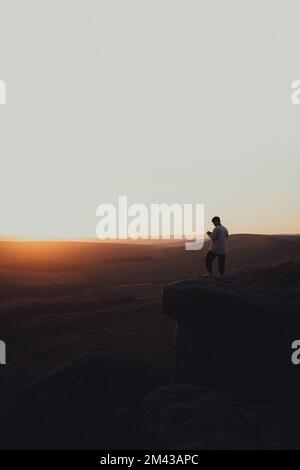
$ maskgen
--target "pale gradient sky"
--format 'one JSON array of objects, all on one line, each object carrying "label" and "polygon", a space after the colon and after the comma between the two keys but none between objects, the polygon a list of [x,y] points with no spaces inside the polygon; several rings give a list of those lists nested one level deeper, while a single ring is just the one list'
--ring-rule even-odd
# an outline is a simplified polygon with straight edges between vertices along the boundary
[{"label": "pale gradient sky", "polygon": [[95,236],[96,223],[95,210],[100,202],[116,202],[118,195],[128,195],[129,201],[149,204],[158,202],[205,203],[207,221],[219,214],[231,232],[280,233],[300,233],[299,204],[300,106],[291,105],[291,82],[300,78],[300,0],[277,1],[273,0],[206,0],[0,0],[0,77],[7,85],[7,105],[0,105],[0,233],[31,236]]}]

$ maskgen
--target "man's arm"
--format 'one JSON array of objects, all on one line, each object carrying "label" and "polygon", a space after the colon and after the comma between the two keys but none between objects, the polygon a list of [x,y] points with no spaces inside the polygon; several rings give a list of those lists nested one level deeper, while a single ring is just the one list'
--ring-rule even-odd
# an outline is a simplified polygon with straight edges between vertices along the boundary
[{"label": "man's arm", "polygon": [[218,237],[219,233],[218,227],[215,227],[215,228],[211,234],[210,237],[212,241],[216,241]]}]

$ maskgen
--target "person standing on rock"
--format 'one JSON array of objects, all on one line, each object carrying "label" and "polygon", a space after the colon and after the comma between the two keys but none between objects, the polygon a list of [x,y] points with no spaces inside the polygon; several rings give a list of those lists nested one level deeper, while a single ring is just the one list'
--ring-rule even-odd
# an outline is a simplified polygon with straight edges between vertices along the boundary
[{"label": "person standing on rock", "polygon": [[211,240],[212,244],[207,254],[205,262],[207,270],[206,276],[211,276],[212,272],[213,262],[216,257],[218,258],[218,270],[221,277],[224,275],[225,269],[225,263],[228,245],[228,241],[229,235],[227,228],[222,225],[221,222],[220,217],[216,216],[211,220],[215,227],[213,232],[208,231],[207,234]]}]

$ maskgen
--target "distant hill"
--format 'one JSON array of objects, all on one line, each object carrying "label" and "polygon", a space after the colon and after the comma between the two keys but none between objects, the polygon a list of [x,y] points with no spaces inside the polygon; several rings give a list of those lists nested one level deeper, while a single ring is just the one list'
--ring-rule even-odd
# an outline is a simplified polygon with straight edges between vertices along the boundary
[{"label": "distant hill", "polygon": [[269,267],[255,269],[246,271],[242,271],[238,273],[240,278],[249,282],[263,284],[268,284],[280,286],[282,287],[298,285],[300,284],[300,257],[296,258],[293,258],[287,261],[285,261]]},{"label": "distant hill", "polygon": [[237,269],[241,268],[246,269],[256,267],[263,267],[289,260],[291,258],[300,256],[300,237],[297,236],[289,237],[273,235],[242,235],[233,235],[230,240],[230,246],[229,257],[232,268]]}]

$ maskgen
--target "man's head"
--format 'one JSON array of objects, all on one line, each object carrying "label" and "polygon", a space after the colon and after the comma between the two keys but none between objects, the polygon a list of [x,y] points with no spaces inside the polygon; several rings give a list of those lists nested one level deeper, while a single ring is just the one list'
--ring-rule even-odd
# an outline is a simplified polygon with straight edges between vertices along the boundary
[{"label": "man's head", "polygon": [[215,225],[213,226],[217,226],[221,224],[221,222],[220,217],[216,216],[212,218],[212,223]]}]

